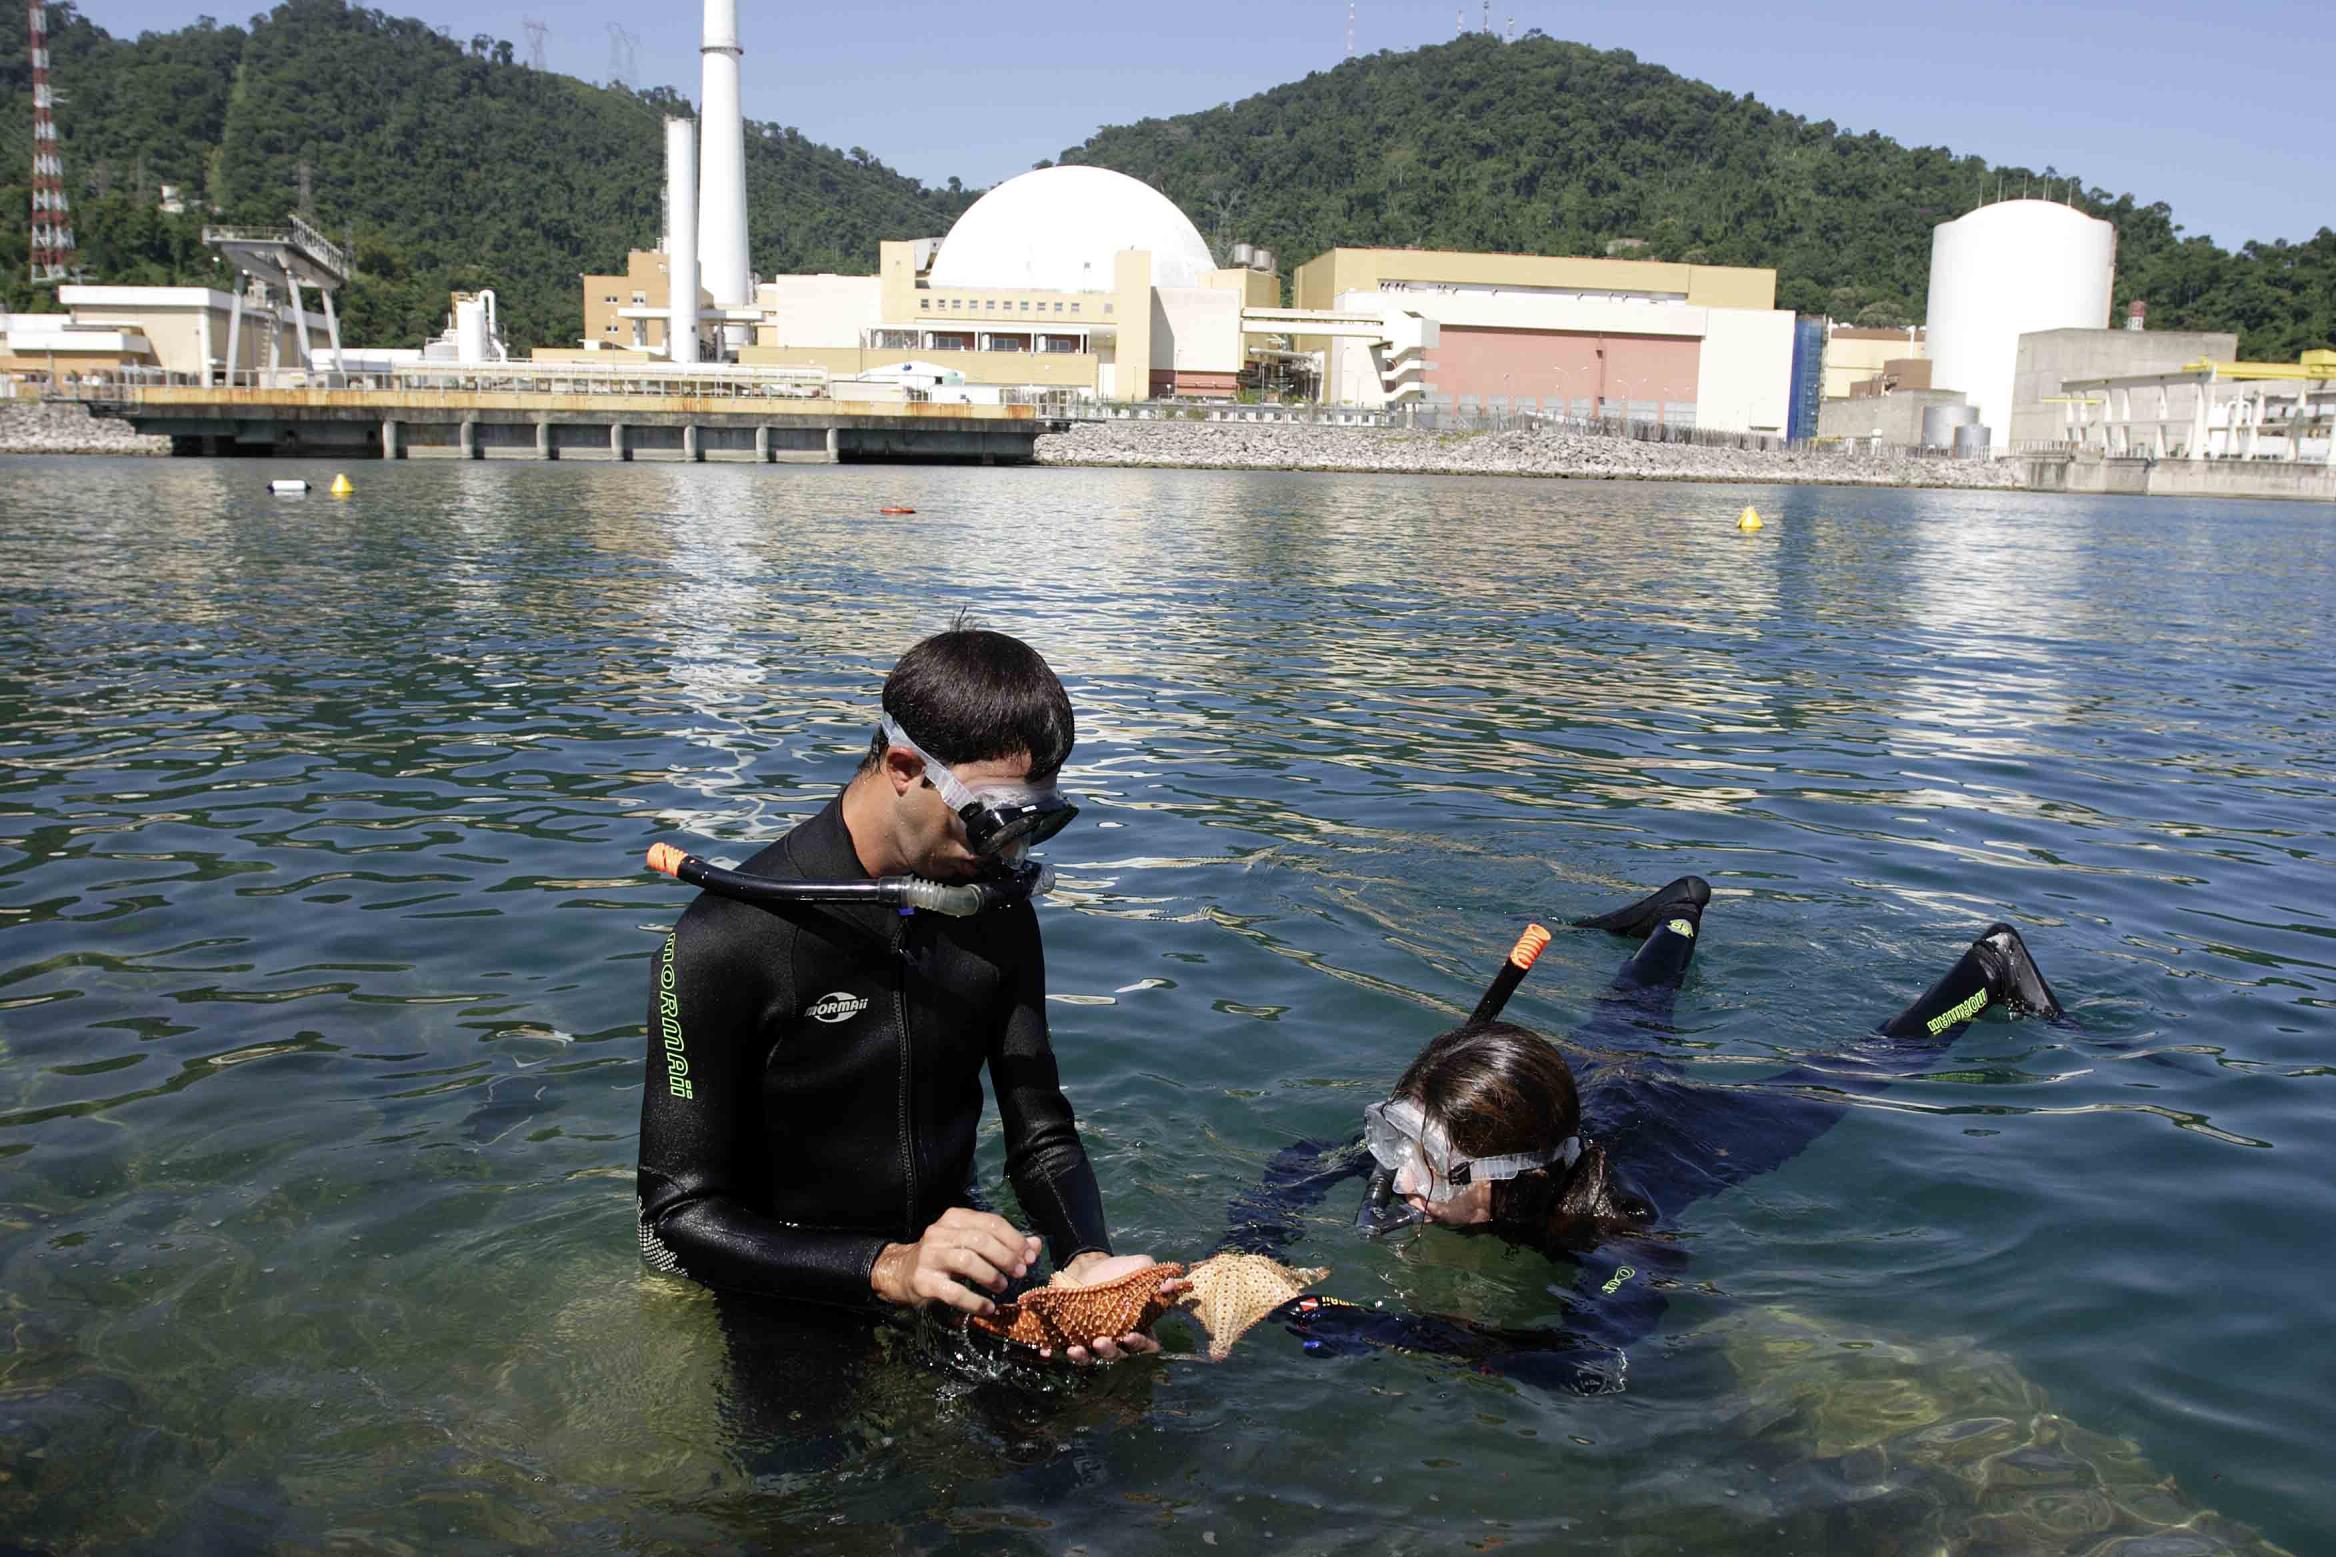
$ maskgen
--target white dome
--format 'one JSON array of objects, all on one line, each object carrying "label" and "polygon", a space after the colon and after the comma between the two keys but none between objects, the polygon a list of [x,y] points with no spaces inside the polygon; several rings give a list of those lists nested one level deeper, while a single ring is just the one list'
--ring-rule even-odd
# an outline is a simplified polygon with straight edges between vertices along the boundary
[{"label": "white dome", "polygon": [[1199,287],[1216,265],[1198,230],[1173,202],[1147,185],[1117,172],[1089,166],[1057,166],[1019,175],[984,194],[951,228],[929,273],[928,286],[1066,291],[1112,291],[1117,253],[1141,248],[1151,253],[1151,284],[1156,287]]}]

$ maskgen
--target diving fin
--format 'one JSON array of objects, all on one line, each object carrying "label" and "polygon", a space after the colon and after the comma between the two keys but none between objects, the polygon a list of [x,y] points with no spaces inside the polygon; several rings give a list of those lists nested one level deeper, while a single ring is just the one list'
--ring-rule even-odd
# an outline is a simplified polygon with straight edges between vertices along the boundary
[{"label": "diving fin", "polygon": [[2057,1020],[2064,1013],[2015,928],[1999,921],[1977,936],[1954,966],[1923,996],[1879,1028],[1887,1036],[1906,1038],[1947,1038],[1990,1006],[1999,1004],[2030,1015]]},{"label": "diving fin", "polygon": [[1632,905],[1603,915],[1572,920],[1572,927],[1604,930],[1643,940],[1666,920],[1687,910],[1691,919],[1697,918],[1710,899],[1710,886],[1702,877],[1690,875],[1679,878]]},{"label": "diving fin", "polygon": [[1994,923],[1975,940],[1972,948],[1988,971],[1990,990],[2002,1001],[2027,1014],[2054,1020],[2063,1017],[2062,1007],[2030,955],[2019,932],[2008,923]]}]

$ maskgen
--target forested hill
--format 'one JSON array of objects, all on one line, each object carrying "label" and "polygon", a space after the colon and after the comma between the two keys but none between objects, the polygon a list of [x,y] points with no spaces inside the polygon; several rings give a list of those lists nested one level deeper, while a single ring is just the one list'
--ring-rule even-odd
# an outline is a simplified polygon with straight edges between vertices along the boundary
[{"label": "forested hill", "polygon": [[2201,237],[2181,237],[2166,206],[2089,188],[2069,170],[2009,168],[1798,118],[1640,61],[1532,34],[1511,45],[1481,34],[1405,53],[1382,52],[1214,110],[1103,130],[1059,160],[1107,166],[1154,183],[1184,207],[1214,243],[1257,242],[1295,263],[1337,244],[1600,255],[1617,239],[1645,240],[1634,256],[1775,267],[1782,307],[1874,324],[1918,323],[1924,316],[1931,228],[2003,192],[2074,190],[2074,203],[2120,228],[2117,301],[2146,297],[2153,327],[2237,329],[2250,356],[2290,359],[2304,347],[2336,345],[2336,233],[2325,229],[2307,243],[2250,243],[2234,254]]},{"label": "forested hill", "polygon": [[[1921,319],[1931,228],[1997,192],[2065,187],[2065,173],[2004,167],[1793,117],[1634,59],[1532,35],[1512,45],[1479,35],[1406,53],[1381,53],[1205,113],[1103,130],[1061,159],[1113,167],[1158,185],[1218,243],[1261,242],[1293,264],[1337,243],[1598,254],[1619,238],[1644,241],[1636,255],[1777,267],[1781,306],[1877,324]],[[288,0],[244,29],[210,22],[122,41],[60,3],[50,13],[57,109],[84,264],[110,283],[216,279],[198,235],[212,204],[227,221],[275,223],[296,207],[354,244],[360,275],[344,297],[351,341],[413,346],[438,327],[451,288],[496,287],[513,346],[572,343],[581,331],[579,272],[610,270],[658,235],[663,115],[691,110],[675,93],[604,88],[515,64],[509,41],[443,38],[426,25],[329,0]],[[2230,251],[2178,233],[2168,210],[2074,182],[2077,203],[2120,226],[2118,298],[2147,297],[2155,326],[2236,329],[2251,356],[2290,358],[2306,346],[2336,344],[2336,233]],[[872,272],[879,238],[941,234],[973,196],[955,181],[938,190],[779,126],[755,124],[746,145],[754,266],[765,275],[800,269]],[[25,11],[0,0],[0,302],[33,305],[24,275],[31,135]],[[182,185],[190,211],[174,219],[154,209],[160,183]]]},{"label": "forested hill", "polygon": [[[672,92],[608,89],[514,64],[512,44],[487,37],[449,41],[424,24],[324,0],[289,0],[245,29],[202,21],[178,31],[117,40],[63,3],[50,11],[51,72],[83,263],[104,282],[135,283],[216,278],[198,235],[206,219],[274,223],[303,204],[325,232],[353,237],[360,278],[344,294],[347,339],[374,345],[416,345],[439,326],[451,288],[495,287],[513,347],[573,343],[582,331],[579,273],[621,269],[626,251],[657,242],[663,164],[662,117],[692,110]],[[858,152],[840,153],[777,125],[749,124],[747,158],[753,265],[763,275],[804,269],[873,272],[878,238],[942,234],[972,194],[929,189]],[[33,303],[25,281],[31,86],[25,8],[0,5],[0,287],[12,309]],[[190,210],[176,219],[154,209],[160,183],[182,185]]]}]

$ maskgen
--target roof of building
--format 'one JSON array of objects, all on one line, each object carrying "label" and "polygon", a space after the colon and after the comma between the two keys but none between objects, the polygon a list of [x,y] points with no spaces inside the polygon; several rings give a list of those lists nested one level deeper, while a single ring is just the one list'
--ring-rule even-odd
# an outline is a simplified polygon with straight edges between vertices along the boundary
[{"label": "roof of building", "polygon": [[928,286],[1063,291],[1110,291],[1114,286],[1115,255],[1130,248],[1150,251],[1153,286],[1196,287],[1205,285],[1215,263],[1198,230],[1174,203],[1151,187],[1118,172],[1087,166],[1057,166],[1020,175],[990,190],[961,216],[945,238],[928,277]]}]

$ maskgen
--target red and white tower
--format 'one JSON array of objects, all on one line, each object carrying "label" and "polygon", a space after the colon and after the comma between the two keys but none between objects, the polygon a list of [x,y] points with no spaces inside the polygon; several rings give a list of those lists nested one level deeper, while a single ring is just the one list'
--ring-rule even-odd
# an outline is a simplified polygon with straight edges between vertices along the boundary
[{"label": "red and white tower", "polygon": [[70,280],[75,270],[75,245],[54,118],[45,23],[46,0],[29,0],[29,44],[33,92],[33,166],[31,186],[30,253],[30,279],[36,284]]}]

